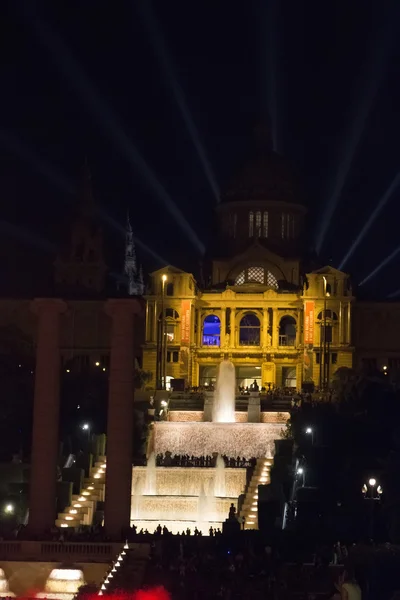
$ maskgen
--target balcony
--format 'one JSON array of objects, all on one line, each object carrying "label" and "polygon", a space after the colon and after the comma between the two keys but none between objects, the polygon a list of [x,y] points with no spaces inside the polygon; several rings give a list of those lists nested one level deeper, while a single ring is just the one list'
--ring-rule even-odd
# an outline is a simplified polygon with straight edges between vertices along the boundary
[{"label": "balcony", "polygon": [[279,335],[279,347],[295,347],[296,343],[296,336],[294,335]]}]

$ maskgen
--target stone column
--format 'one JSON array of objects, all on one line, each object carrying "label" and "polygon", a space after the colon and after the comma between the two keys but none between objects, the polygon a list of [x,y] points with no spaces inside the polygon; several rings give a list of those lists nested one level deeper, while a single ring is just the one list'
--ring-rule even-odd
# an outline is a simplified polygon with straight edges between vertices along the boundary
[{"label": "stone column", "polygon": [[226,333],[226,307],[222,305],[221,310],[220,333],[220,346],[222,349],[225,345]]},{"label": "stone column", "polygon": [[154,303],[154,308],[152,328],[152,341],[156,343],[157,343],[158,322],[157,306],[158,308],[157,300],[155,300]]},{"label": "stone column", "polygon": [[351,343],[351,303],[349,302],[347,306],[347,330],[346,341],[349,346]]},{"label": "stone column", "polygon": [[31,536],[42,536],[55,524],[56,510],[56,478],[58,454],[59,404],[60,369],[59,328],[59,315],[66,310],[66,304],[60,299],[35,299],[30,307],[38,316],[33,422],[32,448],[30,482],[29,521],[28,525]]},{"label": "stone column", "polygon": [[278,309],[274,307],[273,312],[272,333],[272,345],[274,348],[278,347],[279,339],[279,332],[278,313]]},{"label": "stone column", "polygon": [[296,326],[296,333],[295,346],[296,348],[299,347],[300,343],[301,329],[301,318],[302,314],[301,311],[298,311],[297,313]]},{"label": "stone column", "polygon": [[151,306],[150,306],[148,301],[146,301],[146,305],[145,324],[145,342],[151,341],[150,318],[151,310]]},{"label": "stone column", "polygon": [[338,344],[340,347],[343,343],[343,316],[342,301],[340,301],[339,308],[339,325],[338,330],[339,328],[338,337]]},{"label": "stone column", "polygon": [[133,314],[139,309],[135,300],[114,300],[106,301],[105,310],[112,320],[110,367],[108,407],[107,438],[107,460],[104,519],[106,533],[111,539],[122,540],[124,532],[130,525],[132,464],[133,408],[133,372],[134,366],[133,343]]},{"label": "stone column", "polygon": [[201,345],[202,339],[202,316],[201,311],[202,310],[198,309],[197,320],[197,338],[196,343],[199,348],[202,344]]},{"label": "stone column", "polygon": [[263,308],[263,329],[262,346],[264,347],[268,347],[269,345],[268,341],[268,337],[269,319],[268,308]]},{"label": "stone column", "polygon": [[236,311],[234,307],[231,307],[230,316],[230,345],[231,349],[235,348],[236,346]]}]

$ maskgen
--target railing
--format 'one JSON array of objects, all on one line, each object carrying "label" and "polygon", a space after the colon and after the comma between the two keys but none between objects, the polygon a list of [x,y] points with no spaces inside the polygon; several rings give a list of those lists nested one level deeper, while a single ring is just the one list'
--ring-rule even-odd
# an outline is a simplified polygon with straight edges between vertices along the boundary
[{"label": "railing", "polygon": [[122,543],[86,542],[58,542],[16,541],[2,541],[0,544],[0,560],[25,560],[50,561],[83,560],[93,562],[108,562],[117,556],[122,547]]}]

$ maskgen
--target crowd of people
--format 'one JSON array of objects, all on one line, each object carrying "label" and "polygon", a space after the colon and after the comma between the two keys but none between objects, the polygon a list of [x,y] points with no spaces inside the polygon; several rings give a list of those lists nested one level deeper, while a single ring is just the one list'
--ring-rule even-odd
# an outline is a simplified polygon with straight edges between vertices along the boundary
[{"label": "crowd of people", "polygon": [[[156,459],[156,465],[160,467],[202,467],[215,468],[216,466],[218,454],[202,456],[200,457],[185,455],[173,455],[167,451],[165,454],[157,454]],[[226,467],[233,468],[251,468],[255,466],[256,462],[256,458],[248,459],[241,457],[229,457],[224,455],[222,457]]]}]

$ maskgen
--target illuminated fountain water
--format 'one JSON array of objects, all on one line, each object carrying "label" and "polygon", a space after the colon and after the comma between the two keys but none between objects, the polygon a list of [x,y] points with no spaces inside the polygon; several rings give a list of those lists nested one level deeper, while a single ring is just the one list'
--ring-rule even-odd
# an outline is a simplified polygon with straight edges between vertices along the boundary
[{"label": "illuminated fountain water", "polygon": [[214,493],[216,497],[226,497],[226,487],[225,468],[225,464],[224,460],[221,455],[218,455],[217,458],[215,472],[214,489]]},{"label": "illuminated fountain water", "polygon": [[232,362],[224,359],[219,365],[216,387],[214,395],[214,399],[212,417],[213,422],[220,423],[235,423],[235,393],[236,385],[235,368]]},{"label": "illuminated fountain water", "polygon": [[145,479],[145,483],[144,487],[143,494],[147,496],[150,495],[156,495],[157,491],[157,485],[156,462],[156,458],[154,452],[149,455],[147,462]]},{"label": "illuminated fountain water", "polygon": [[[134,467],[132,475],[132,494],[131,521],[136,527],[154,531],[158,524],[165,525],[173,534],[189,529],[193,532],[195,526],[207,536],[210,528],[220,528],[227,517],[232,503],[237,507],[238,498],[246,490],[246,468],[235,466],[225,467],[223,456],[233,459],[240,457],[248,460],[269,457],[272,453],[275,440],[280,438],[282,429],[289,415],[259,410],[259,420],[254,419],[254,411],[235,411],[235,391],[236,385],[234,364],[225,360],[219,364],[216,391],[212,400],[212,414],[210,414],[207,394],[207,411],[171,410],[168,414],[168,420],[155,422],[150,430],[149,445],[151,452],[146,467]],[[181,457],[199,458],[198,466],[194,466],[190,459],[185,466],[185,460],[174,461],[174,456]],[[156,466],[156,455],[165,456],[165,466]],[[203,458],[217,456],[216,467],[205,466],[211,463]],[[252,397],[253,405],[257,399]]]}]

